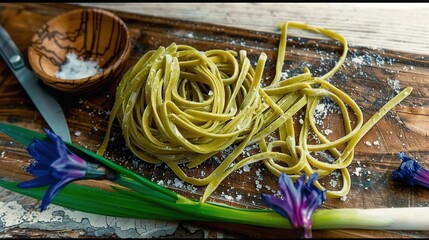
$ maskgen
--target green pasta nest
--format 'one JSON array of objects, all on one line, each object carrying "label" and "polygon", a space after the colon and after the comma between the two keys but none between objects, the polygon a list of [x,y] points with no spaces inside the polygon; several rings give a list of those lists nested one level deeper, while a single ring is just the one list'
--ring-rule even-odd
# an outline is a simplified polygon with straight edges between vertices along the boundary
[{"label": "green pasta nest", "polygon": [[[291,22],[278,25],[282,30],[276,67],[276,75],[266,87],[261,87],[261,79],[267,58],[265,53],[261,53],[254,69],[244,50],[238,52],[223,50],[200,51],[190,46],[173,44],[149,51],[131,68],[125,74],[117,89],[115,103],[110,116],[108,129],[103,143],[98,153],[103,155],[107,146],[111,127],[115,117],[120,124],[127,146],[139,158],[150,163],[166,163],[180,179],[197,186],[208,185],[201,201],[206,199],[226,177],[241,167],[261,161],[276,177],[285,172],[294,180],[304,173],[309,176],[317,171],[320,179],[337,170],[343,176],[341,189],[327,190],[327,197],[344,197],[350,190],[350,175],[346,167],[353,161],[354,148],[363,135],[391,108],[404,97],[405,93],[385,106],[371,121],[364,125],[362,113],[358,105],[346,94],[327,81],[343,64],[347,53],[347,44],[345,38],[338,34],[322,28],[310,26],[302,23]],[[281,79],[286,45],[286,30],[288,26],[320,33],[339,41],[343,44],[344,49],[335,67],[321,77],[313,77],[306,67],[303,73],[286,79]],[[338,106],[342,120],[344,134],[336,139],[330,139],[316,127],[314,118],[316,106],[323,98],[332,100]],[[236,145],[235,149],[211,172],[200,178],[187,175],[182,168],[185,162],[187,168],[194,168],[232,145]],[[257,143],[260,152],[243,158],[238,156],[244,151],[245,147]],[[334,160],[330,162],[313,155],[318,152],[327,152]],[[305,114],[302,123],[294,125],[294,118],[299,112]],[[308,137],[310,130],[317,136],[319,143],[312,143]],[[349,111],[353,112],[355,124],[352,124]],[[326,189],[316,180],[315,185],[321,189]],[[277,138],[269,138],[275,131]]]}]

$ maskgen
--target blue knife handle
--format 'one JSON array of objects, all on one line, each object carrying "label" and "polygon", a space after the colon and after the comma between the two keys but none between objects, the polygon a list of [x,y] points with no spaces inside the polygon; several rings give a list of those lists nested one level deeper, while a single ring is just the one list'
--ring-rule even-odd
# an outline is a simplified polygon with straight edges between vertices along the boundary
[{"label": "blue knife handle", "polygon": [[9,67],[14,71],[18,70],[23,67],[26,67],[25,64],[23,57],[21,53],[9,35],[4,28],[0,25],[0,54]]}]

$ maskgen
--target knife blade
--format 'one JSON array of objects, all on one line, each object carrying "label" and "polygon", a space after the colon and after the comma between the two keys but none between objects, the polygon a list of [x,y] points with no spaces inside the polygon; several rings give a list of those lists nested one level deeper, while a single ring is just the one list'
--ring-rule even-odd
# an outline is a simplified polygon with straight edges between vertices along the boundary
[{"label": "knife blade", "polygon": [[52,130],[64,140],[64,141],[71,142],[70,134],[66,119],[62,108],[55,97],[40,83],[38,76],[33,73],[25,64],[23,56],[3,26],[0,25],[0,54],[22,86],[45,120]]}]

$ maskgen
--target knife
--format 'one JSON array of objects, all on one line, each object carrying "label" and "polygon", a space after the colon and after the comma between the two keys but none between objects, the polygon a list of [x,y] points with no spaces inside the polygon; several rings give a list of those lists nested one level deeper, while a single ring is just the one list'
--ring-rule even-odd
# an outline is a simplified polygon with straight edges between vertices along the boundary
[{"label": "knife", "polygon": [[71,142],[70,132],[62,109],[56,98],[39,83],[39,78],[30,70],[26,66],[22,55],[17,47],[5,29],[0,24],[0,54],[31,99],[51,129],[65,141]]}]

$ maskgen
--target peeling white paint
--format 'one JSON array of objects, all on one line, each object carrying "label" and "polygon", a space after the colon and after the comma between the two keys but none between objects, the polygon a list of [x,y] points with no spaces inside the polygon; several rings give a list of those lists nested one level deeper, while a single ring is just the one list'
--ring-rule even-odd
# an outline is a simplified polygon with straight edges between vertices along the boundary
[{"label": "peeling white paint", "polygon": [[46,210],[41,212],[36,209],[26,210],[18,201],[0,202],[0,230],[15,227],[26,227],[38,223],[37,228],[49,230],[54,230],[67,228],[71,223],[76,224],[81,224],[81,229],[86,230],[91,227],[95,231],[99,229],[111,228],[117,236],[125,238],[131,237],[134,238],[153,238],[171,235],[175,232],[178,226],[178,222],[174,221],[147,220],[143,219],[135,219],[105,216],[66,209],[52,204],[48,206]]},{"label": "peeling white paint", "polygon": [[1,202],[0,203],[0,220],[3,224],[5,227],[9,227],[17,225],[23,222],[22,216],[24,215],[25,211],[21,205],[16,202],[18,201],[12,201],[7,203]]},{"label": "peeling white paint", "polygon": [[[0,199],[5,201],[0,201],[0,236],[5,237],[9,236],[5,233],[1,234],[9,229],[16,227],[31,229],[56,230],[68,229],[81,230],[82,234],[87,235],[104,236],[107,234],[115,234],[120,238],[156,238],[173,235],[179,226],[179,222],[175,221],[152,220],[112,217],[82,212],[68,209],[52,204],[49,205],[46,210],[40,212],[38,207],[40,202],[33,199],[4,189],[0,189]],[[216,235],[210,237],[221,238],[225,237],[222,232],[212,232],[206,229],[202,229],[186,225],[182,225],[192,233],[194,233],[199,230],[203,231],[204,238],[209,237],[209,233]]]}]

